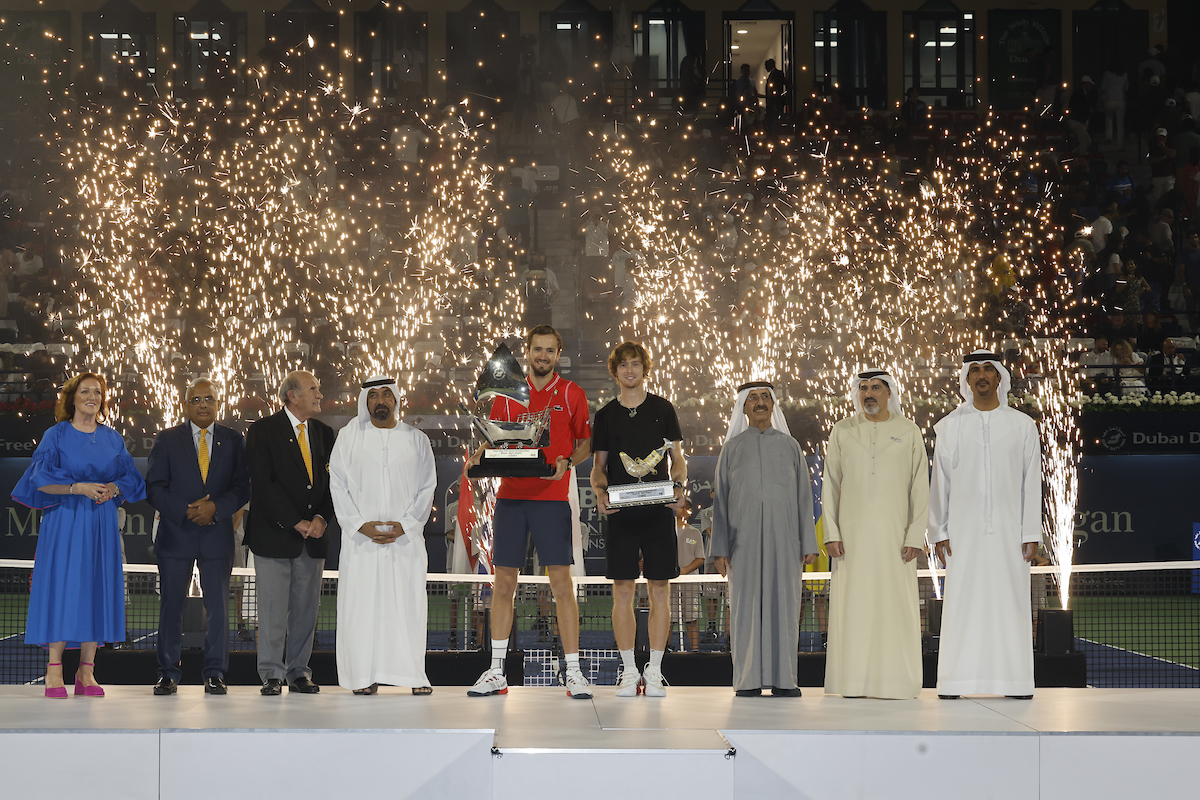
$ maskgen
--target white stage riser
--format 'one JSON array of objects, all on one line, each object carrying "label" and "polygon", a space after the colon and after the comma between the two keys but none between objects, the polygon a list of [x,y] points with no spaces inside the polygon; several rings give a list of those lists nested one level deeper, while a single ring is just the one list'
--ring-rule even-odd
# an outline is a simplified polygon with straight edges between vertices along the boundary
[{"label": "white stage riser", "polygon": [[539,798],[685,797],[689,799],[834,800],[872,798],[927,800],[932,797],[1009,800],[1086,797],[1090,800],[1126,800],[1131,797],[1191,796],[1196,787],[1189,767],[1198,741],[1196,734],[1009,733],[1005,734],[724,731],[738,753],[733,759],[716,750],[665,750],[503,749],[492,755],[492,730],[378,731],[178,730],[10,730],[0,733],[0,796],[38,797],[48,785],[84,788],[92,800],[203,800],[232,795],[282,799],[307,796],[524,800]]}]

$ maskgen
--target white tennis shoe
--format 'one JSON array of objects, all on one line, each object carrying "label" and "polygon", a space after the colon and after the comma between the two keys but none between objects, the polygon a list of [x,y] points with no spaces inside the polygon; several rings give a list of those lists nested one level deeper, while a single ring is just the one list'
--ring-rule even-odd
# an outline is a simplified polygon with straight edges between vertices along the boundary
[{"label": "white tennis shoe", "polygon": [[642,674],[642,679],[644,683],[644,694],[648,697],[664,697],[666,694],[665,688],[667,684],[662,674],[661,669],[652,665],[648,664],[645,668]]},{"label": "white tennis shoe", "polygon": [[642,676],[637,669],[627,670],[622,665],[622,670],[618,682],[616,692],[616,697],[634,697],[641,693],[642,689]]},{"label": "white tennis shoe", "polygon": [[565,682],[568,696],[574,699],[588,699],[592,697],[592,693],[590,685],[587,679],[579,668],[569,668],[565,670]]},{"label": "white tennis shoe", "polygon": [[498,668],[491,668],[484,672],[474,685],[467,692],[468,696],[479,697],[508,693],[508,685],[502,670]]}]

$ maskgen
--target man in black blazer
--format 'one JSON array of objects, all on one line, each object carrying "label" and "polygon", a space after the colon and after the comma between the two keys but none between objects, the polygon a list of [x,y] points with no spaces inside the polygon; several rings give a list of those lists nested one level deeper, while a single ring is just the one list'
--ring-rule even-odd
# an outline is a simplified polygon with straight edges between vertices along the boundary
[{"label": "man in black blazer", "polygon": [[247,454],[252,482],[251,502],[245,525],[245,541],[254,554],[258,605],[258,667],[263,695],[280,695],[285,681],[292,692],[317,693],[320,687],[312,680],[308,664],[318,617],[322,570],[328,547],[325,532],[334,512],[329,483],[328,464],[335,436],[333,430],[313,417],[320,412],[322,396],[317,378],[307,371],[291,372],[278,388],[284,409],[251,425],[247,435]]},{"label": "man in black blazer", "polygon": [[183,409],[189,421],[160,432],[150,453],[147,477],[147,497],[160,516],[155,548],[160,574],[160,608],[157,650],[159,679],[154,688],[154,695],[175,694],[181,676],[180,659],[184,602],[194,566],[198,562],[207,622],[202,673],[206,694],[227,694],[223,677],[228,665],[228,601],[234,550],[233,517],[250,498],[250,478],[242,434],[215,423],[220,398],[212,382],[202,378],[192,381],[184,392]]}]

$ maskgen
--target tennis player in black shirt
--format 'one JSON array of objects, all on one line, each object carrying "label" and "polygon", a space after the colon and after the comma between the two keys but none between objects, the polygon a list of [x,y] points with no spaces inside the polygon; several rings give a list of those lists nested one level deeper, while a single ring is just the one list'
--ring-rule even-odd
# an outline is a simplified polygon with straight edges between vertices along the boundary
[{"label": "tennis player in black shirt", "polygon": [[[622,658],[622,670],[616,693],[618,697],[666,696],[661,665],[671,626],[669,581],[680,574],[673,512],[683,499],[687,473],[679,422],[673,405],[664,398],[647,392],[643,384],[652,367],[648,352],[639,344],[627,341],[615,348],[608,360],[609,371],[619,386],[619,395],[597,412],[593,428],[593,465],[591,480],[600,513],[607,515],[606,576],[614,581],[612,618],[616,642]],[[644,476],[644,481],[675,481],[675,504],[609,508],[607,487],[638,482],[625,470],[625,458],[653,463],[653,470]],[[635,624],[634,605],[635,581],[643,571],[648,583],[650,607],[649,625],[650,661],[640,675],[634,660]]]}]

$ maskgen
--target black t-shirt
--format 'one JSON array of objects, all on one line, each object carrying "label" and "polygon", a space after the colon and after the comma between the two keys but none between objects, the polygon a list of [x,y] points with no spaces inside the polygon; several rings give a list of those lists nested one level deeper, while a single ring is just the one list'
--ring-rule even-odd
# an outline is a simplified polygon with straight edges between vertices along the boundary
[{"label": "black t-shirt", "polygon": [[[592,429],[592,450],[607,452],[606,471],[610,485],[634,484],[638,480],[627,473],[621,458],[621,452],[634,459],[647,457],[654,451],[664,446],[664,440],[671,442],[680,441],[682,437],[676,412],[669,400],[647,392],[645,400],[635,409],[624,408],[615,398],[597,412]],[[643,481],[669,481],[669,456],[664,456],[652,472],[643,477]]]}]

